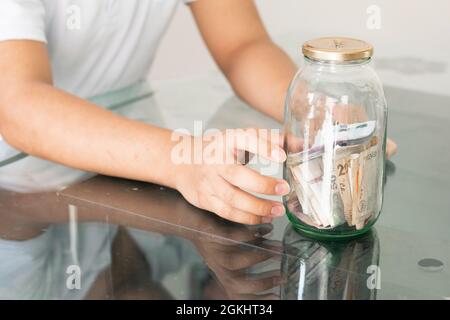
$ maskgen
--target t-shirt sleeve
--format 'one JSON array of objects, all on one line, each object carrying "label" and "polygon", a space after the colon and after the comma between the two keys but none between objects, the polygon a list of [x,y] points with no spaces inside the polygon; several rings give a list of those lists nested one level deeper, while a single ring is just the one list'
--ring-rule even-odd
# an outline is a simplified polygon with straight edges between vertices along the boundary
[{"label": "t-shirt sleeve", "polygon": [[47,42],[45,32],[45,7],[42,0],[0,0],[0,41],[11,40],[34,40],[43,42]]}]

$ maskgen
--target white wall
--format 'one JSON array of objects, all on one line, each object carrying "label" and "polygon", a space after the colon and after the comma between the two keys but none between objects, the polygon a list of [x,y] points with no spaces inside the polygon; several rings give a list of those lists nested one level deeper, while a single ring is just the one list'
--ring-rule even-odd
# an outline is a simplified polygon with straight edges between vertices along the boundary
[{"label": "white wall", "polygon": [[[352,36],[367,40],[375,46],[375,61],[384,84],[450,95],[450,0],[316,0],[312,1],[300,0],[256,0],[261,15],[271,35],[296,61],[301,61],[299,49],[304,41],[315,37],[334,35]],[[180,6],[175,16],[174,20],[163,41],[150,76],[152,80],[161,80],[184,77],[207,73],[217,69],[202,42],[187,6]],[[371,5],[377,5],[381,10],[381,30],[372,30],[366,27],[366,23],[369,16],[366,10]]]}]

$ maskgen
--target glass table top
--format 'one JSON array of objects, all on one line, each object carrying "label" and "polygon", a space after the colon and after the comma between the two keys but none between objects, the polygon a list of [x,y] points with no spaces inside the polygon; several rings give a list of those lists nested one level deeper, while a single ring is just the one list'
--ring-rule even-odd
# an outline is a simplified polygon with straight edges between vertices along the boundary
[{"label": "glass table top", "polygon": [[[232,223],[190,205],[174,190],[146,183],[102,176],[79,175],[71,181],[63,178],[61,187],[10,191],[5,188],[0,191],[0,298],[7,299],[450,299],[450,151],[448,139],[450,135],[450,97],[440,96],[388,87],[386,93],[389,104],[389,136],[399,144],[399,152],[387,165],[384,206],[379,220],[371,232],[359,238],[343,242],[317,241],[296,233],[284,216],[267,225],[247,226]],[[219,128],[256,126],[272,128],[279,124],[250,109],[233,95],[221,79],[200,79],[156,87],[152,96],[144,95],[138,100],[131,100],[123,105],[137,118],[171,128],[183,126],[191,128],[193,119],[203,120],[207,127]],[[186,100],[200,92],[209,92],[195,101],[196,108],[190,116],[179,114]],[[152,111],[150,117],[132,110],[145,106]]]}]

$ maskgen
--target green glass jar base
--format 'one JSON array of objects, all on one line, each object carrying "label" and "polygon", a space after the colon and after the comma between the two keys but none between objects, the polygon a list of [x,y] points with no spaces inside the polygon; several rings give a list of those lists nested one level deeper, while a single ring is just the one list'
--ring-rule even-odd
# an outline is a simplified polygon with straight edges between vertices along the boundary
[{"label": "green glass jar base", "polygon": [[303,223],[294,215],[286,208],[286,213],[289,220],[293,226],[296,231],[303,235],[319,240],[346,240],[359,237],[370,231],[372,227],[375,223],[376,219],[368,223],[363,229],[359,230],[354,229],[349,231],[347,226],[342,228],[338,227],[331,229],[321,230],[307,225]]}]

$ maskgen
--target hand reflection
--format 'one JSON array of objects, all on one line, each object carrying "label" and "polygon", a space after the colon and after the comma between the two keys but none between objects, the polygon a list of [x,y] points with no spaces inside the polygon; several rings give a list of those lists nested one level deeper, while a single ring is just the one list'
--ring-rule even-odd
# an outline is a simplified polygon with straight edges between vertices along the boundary
[{"label": "hand reflection", "polygon": [[[277,286],[280,280],[277,244],[263,238],[272,230],[272,225],[246,226],[229,222],[190,205],[175,191],[137,182],[99,176],[68,188],[59,194],[54,193],[28,194],[0,193],[0,238],[16,241],[18,246],[24,240],[41,243],[41,251],[35,253],[40,259],[42,268],[29,270],[41,283],[55,285],[59,291],[50,292],[49,298],[73,297],[65,293],[65,282],[47,271],[46,266],[52,266],[55,255],[50,253],[58,249],[58,259],[68,262],[51,269],[64,277],[67,263],[71,264],[73,259],[70,233],[76,232],[77,250],[76,255],[85,272],[92,276],[93,285],[77,297],[98,299],[135,297],[138,292],[140,298],[155,298],[168,297],[159,278],[153,282],[146,281],[151,270],[145,266],[145,259],[152,259],[162,264],[166,256],[146,252],[146,246],[141,247],[142,243],[149,245],[153,240],[157,246],[162,237],[175,238],[180,242],[193,243],[215,277],[202,288],[204,298],[267,299],[278,298],[268,291]],[[123,231],[135,229],[158,234],[160,238],[148,237],[136,245],[134,238],[126,236],[128,232],[116,232],[116,226]],[[75,221],[69,219],[69,206],[76,207],[77,213]],[[182,255],[194,255],[180,247],[173,251],[177,254],[183,251]],[[169,262],[179,269],[184,262],[180,259]],[[37,285],[34,292],[32,287],[28,294],[38,294],[41,287]],[[276,266],[275,271],[266,271],[274,260]],[[78,225],[71,232],[65,223]],[[95,247],[95,260],[88,253]],[[16,285],[14,293],[22,292]],[[102,257],[102,264],[97,263],[98,257]],[[25,268],[30,263],[23,261]],[[14,252],[14,258],[20,257]]]},{"label": "hand reflection", "polygon": [[[272,292],[274,288],[278,287],[281,279],[279,268],[279,261],[280,254],[275,251],[281,246],[277,242],[264,239],[263,236],[272,230],[272,225],[262,225],[254,228],[250,227],[235,226],[236,230],[231,232],[232,227],[227,227],[227,234],[233,233],[237,236],[233,240],[245,241],[245,244],[239,244],[233,241],[216,238],[211,242],[211,238],[206,239],[201,237],[193,241],[207,265],[215,275],[215,279],[205,287],[205,298],[216,299],[260,299],[269,300],[278,299],[279,295]],[[271,261],[277,266],[274,270],[255,272],[253,267],[266,263],[272,266]]]}]

